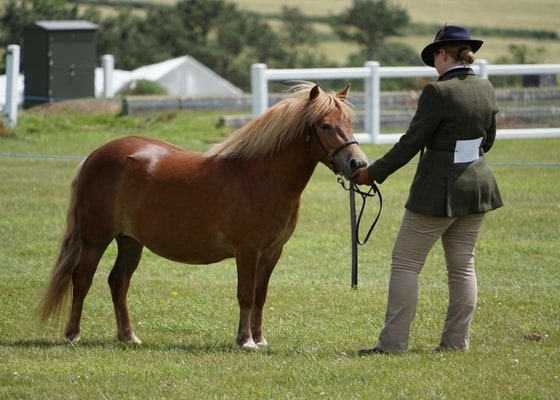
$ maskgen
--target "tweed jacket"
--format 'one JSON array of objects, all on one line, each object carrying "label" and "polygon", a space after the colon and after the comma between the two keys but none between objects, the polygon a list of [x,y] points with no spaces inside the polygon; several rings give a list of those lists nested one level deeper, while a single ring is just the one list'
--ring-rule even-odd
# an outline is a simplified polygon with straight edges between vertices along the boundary
[{"label": "tweed jacket", "polygon": [[[498,111],[493,87],[489,81],[477,77],[470,68],[458,68],[450,70],[441,76],[438,81],[427,84],[422,91],[415,114],[406,132],[394,146],[383,156],[368,167],[369,176],[380,184],[391,174],[411,160],[417,153],[426,148],[425,152],[419,162],[405,207],[410,211],[440,217],[456,217],[493,210],[503,205],[498,186],[484,159],[484,154],[492,148],[495,139],[496,129],[495,115]],[[468,140],[482,138],[479,150],[480,158],[467,162],[458,162],[454,159],[457,140]]]}]

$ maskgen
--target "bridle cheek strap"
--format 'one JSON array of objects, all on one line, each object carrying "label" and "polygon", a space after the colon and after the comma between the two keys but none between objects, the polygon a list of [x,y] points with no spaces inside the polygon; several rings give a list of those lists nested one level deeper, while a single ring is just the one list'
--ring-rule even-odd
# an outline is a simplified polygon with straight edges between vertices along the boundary
[{"label": "bridle cheek strap", "polygon": [[[347,147],[354,144],[359,145],[358,141],[354,140],[349,141],[342,144],[330,153],[328,150],[321,140],[321,139],[313,125],[310,126],[311,133],[314,133],[320,146],[325,153],[329,162],[331,170],[336,174],[337,174],[334,164],[334,159],[338,153]],[[309,144],[311,136],[310,133],[306,138],[306,143]]]},{"label": "bridle cheek strap", "polygon": [[358,141],[354,140],[352,140],[347,142],[346,142],[341,145],[329,154],[327,152],[327,155],[331,161],[340,151],[349,146],[354,144],[359,145]]}]

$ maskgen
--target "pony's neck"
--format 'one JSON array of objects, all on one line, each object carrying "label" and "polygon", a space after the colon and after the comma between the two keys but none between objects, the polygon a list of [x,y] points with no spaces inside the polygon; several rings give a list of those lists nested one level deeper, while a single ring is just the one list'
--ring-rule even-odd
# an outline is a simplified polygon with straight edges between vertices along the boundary
[{"label": "pony's neck", "polygon": [[313,159],[305,143],[303,138],[295,141],[285,148],[274,155],[266,157],[246,161],[248,166],[256,176],[256,179],[261,179],[267,181],[265,186],[274,185],[279,193],[295,196],[301,195],[312,175],[317,165],[317,161]]}]

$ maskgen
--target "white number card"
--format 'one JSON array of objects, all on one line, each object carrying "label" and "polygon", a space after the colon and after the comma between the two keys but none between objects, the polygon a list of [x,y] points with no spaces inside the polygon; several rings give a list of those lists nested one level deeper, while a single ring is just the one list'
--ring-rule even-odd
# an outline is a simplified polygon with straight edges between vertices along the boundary
[{"label": "white number card", "polygon": [[464,163],[471,162],[479,158],[479,151],[480,145],[482,141],[482,137],[477,139],[465,140],[458,140],[456,143],[454,158],[454,163]]}]

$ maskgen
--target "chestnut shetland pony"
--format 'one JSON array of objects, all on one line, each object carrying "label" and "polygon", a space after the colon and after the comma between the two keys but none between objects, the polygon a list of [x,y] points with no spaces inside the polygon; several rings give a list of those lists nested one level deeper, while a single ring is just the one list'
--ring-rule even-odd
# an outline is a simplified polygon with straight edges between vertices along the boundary
[{"label": "chestnut shetland pony", "polygon": [[108,278],[116,319],[118,340],[140,343],[131,326],[126,298],[131,278],[139,263],[144,246],[164,258],[189,264],[209,264],[235,256],[237,268],[237,296],[240,310],[236,344],[246,350],[268,345],[263,335],[262,320],[269,279],[285,245],[295,229],[301,195],[319,161],[348,179],[355,170],[366,165],[367,160],[353,136],[351,110],[346,101],[348,87],[336,94],[325,92],[318,86],[305,82],[292,87],[293,94],[235,132],[225,141],[204,154],[192,152],[168,143],[144,137],[126,137],[109,142],[92,152],[80,165],[73,181],[66,230],[59,255],[39,309],[42,320],[60,312],[72,288],[70,316],[65,329],[65,338],[76,342],[80,336],[80,322],[84,301],[102,255],[114,238],[117,243],[118,255]]}]

